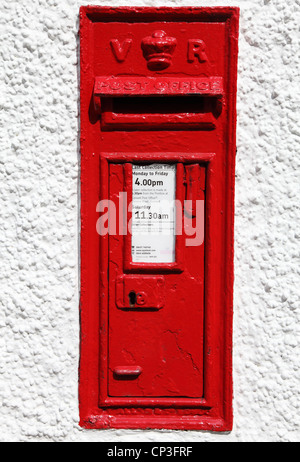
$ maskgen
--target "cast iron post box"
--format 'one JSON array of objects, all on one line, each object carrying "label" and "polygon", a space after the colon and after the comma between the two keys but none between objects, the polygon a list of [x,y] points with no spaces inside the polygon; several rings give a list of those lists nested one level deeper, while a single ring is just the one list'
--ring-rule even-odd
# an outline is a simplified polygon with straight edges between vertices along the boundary
[{"label": "cast iron post box", "polygon": [[80,424],[87,428],[145,428],[230,430],[232,426],[232,380],[231,375],[233,260],[234,175],[235,163],[235,107],[238,19],[238,8],[115,8],[87,6],[80,9],[81,179],[81,295]]}]

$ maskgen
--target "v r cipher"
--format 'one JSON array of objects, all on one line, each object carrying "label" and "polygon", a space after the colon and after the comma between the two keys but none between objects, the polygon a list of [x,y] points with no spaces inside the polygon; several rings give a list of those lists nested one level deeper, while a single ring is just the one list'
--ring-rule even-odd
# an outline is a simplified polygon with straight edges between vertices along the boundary
[{"label": "v r cipher", "polygon": [[154,457],[175,457],[173,456],[186,457],[192,455],[192,447],[176,446],[173,447],[169,446],[154,446],[149,450],[143,450],[140,448],[119,448],[115,446],[109,449],[107,453],[107,457],[131,457],[136,460],[142,455],[150,455]]}]

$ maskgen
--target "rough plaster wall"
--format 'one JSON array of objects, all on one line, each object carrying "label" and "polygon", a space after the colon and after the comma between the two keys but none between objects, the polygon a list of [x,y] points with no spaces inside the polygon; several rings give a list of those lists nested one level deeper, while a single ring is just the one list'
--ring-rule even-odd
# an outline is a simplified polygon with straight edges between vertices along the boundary
[{"label": "rough plaster wall", "polygon": [[128,431],[86,431],[78,427],[77,373],[79,354],[78,284],[79,280],[78,249],[78,180],[79,170],[78,129],[78,9],[81,4],[125,5],[125,1],[31,0],[0,0],[1,45],[0,118],[1,123],[0,268],[1,285],[0,336],[0,440],[5,441],[234,441],[294,441],[300,439],[299,386],[299,158],[299,37],[298,32],[300,0],[206,1],[161,1],[149,0],[129,2],[140,6],[229,5],[241,6],[238,106],[235,251],[234,382],[234,430],[229,435],[198,432]]}]

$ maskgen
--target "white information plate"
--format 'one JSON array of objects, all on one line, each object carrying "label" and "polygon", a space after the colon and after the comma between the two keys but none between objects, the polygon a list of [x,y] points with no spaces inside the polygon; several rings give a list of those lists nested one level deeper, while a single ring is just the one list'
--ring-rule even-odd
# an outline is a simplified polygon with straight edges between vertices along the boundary
[{"label": "white information plate", "polygon": [[175,219],[176,165],[155,163],[150,165],[132,165],[132,182],[133,186],[132,195],[132,262],[159,263],[169,263],[175,261]]}]

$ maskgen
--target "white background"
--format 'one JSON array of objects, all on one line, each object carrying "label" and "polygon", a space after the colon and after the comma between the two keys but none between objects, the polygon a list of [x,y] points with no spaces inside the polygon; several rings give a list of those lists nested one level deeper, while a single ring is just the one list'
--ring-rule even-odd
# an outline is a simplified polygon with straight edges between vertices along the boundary
[{"label": "white background", "polygon": [[299,221],[299,173],[300,169],[299,134],[299,0],[205,1],[136,1],[129,4],[143,6],[228,5],[241,6],[238,102],[235,245],[234,360],[234,430],[228,434],[170,431],[89,431],[78,428],[79,292],[79,184],[78,55],[78,13],[80,4],[125,5],[125,1],[27,0],[0,0],[1,41],[0,46],[0,122],[1,126],[0,175],[0,258],[1,301],[0,318],[0,437],[2,441],[201,441],[296,441],[300,439],[299,384]]}]

